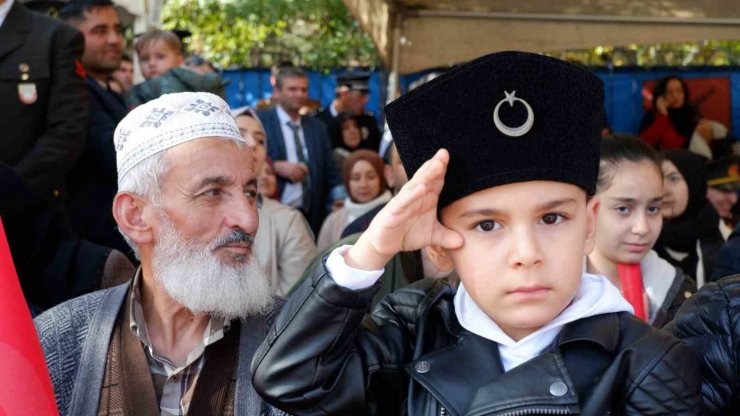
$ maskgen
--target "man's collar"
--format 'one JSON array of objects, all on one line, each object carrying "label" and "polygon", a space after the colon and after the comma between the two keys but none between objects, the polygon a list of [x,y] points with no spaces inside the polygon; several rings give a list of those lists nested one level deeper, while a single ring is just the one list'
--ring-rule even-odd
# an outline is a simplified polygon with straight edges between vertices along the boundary
[{"label": "man's collar", "polygon": [[7,0],[2,4],[0,4],[0,27],[4,24],[5,20],[8,15],[10,10],[14,4],[14,0]]},{"label": "man's collar", "polygon": [[332,116],[336,118],[338,116],[339,112],[336,107],[337,102],[336,98],[335,100],[333,100],[329,107],[329,110]]},{"label": "man's collar", "polygon": [[[281,125],[287,124],[289,122],[293,123],[293,121],[290,115],[283,109],[279,103],[276,106],[276,112]],[[298,122],[300,123],[300,116]]]},{"label": "man's collar", "polygon": [[[135,275],[131,286],[129,299],[130,305],[130,329],[147,347],[152,348],[143,311],[143,306],[141,302],[141,291],[143,275],[143,270],[140,266]],[[223,338],[225,332],[230,329],[231,323],[224,320],[225,319],[211,317],[204,337],[204,344],[207,346]]]}]

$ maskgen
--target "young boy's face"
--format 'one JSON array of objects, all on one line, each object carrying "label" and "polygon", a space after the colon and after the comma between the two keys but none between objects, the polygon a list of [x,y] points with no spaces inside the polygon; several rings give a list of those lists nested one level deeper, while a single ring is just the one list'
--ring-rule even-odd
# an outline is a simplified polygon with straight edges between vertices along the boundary
[{"label": "young boy's face", "polygon": [[444,225],[460,233],[465,240],[461,248],[445,252],[470,295],[482,310],[510,336],[518,340],[542,327],[559,314],[572,301],[580,284],[583,268],[583,257],[594,248],[593,235],[598,199],[594,198],[588,203],[584,190],[576,186],[553,181],[529,181],[492,187],[458,200],[442,210],[441,219]]},{"label": "young boy's face", "polygon": [[183,62],[183,57],[179,51],[174,50],[161,40],[153,40],[142,47],[139,56],[139,61],[142,74],[146,80],[162,75],[171,69],[180,66]]}]

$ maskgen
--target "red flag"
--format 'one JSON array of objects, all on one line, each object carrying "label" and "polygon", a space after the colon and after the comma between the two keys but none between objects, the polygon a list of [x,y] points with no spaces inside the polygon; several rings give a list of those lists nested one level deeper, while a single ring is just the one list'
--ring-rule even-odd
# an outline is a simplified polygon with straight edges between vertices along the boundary
[{"label": "red flag", "polygon": [[0,416],[31,415],[58,415],[53,390],[43,354],[14,266],[3,227],[0,220]]},{"label": "red flag", "polygon": [[646,322],[646,314],[643,293],[643,284],[641,274],[641,268],[639,263],[635,264],[620,264],[618,266],[618,273],[621,283],[623,296],[633,307],[636,316]]}]

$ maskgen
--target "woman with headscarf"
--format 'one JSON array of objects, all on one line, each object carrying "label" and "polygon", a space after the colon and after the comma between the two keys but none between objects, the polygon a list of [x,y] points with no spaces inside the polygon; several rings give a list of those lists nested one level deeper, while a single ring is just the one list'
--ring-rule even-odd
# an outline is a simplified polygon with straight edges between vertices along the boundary
[{"label": "woman with headscarf", "polygon": [[384,176],[384,163],[381,157],[375,152],[369,150],[361,149],[350,154],[345,160],[342,166],[342,176],[348,195],[342,208],[330,214],[322,225],[317,242],[319,252],[330,246],[341,238],[342,232],[348,224],[376,207],[389,201],[392,195],[387,186]]},{"label": "woman with headscarf", "polygon": [[671,75],[659,80],[653,92],[652,109],[644,114],[640,124],[640,137],[656,149],[663,150],[685,148],[709,158],[713,156],[711,146],[714,139],[725,138],[727,129],[719,123],[704,119],[696,107],[689,102],[689,91],[684,80],[676,76]]},{"label": "woman with headscarf", "polygon": [[354,151],[359,149],[362,143],[362,133],[357,118],[349,113],[339,113],[336,118],[336,124],[340,127],[341,137],[341,142],[333,150],[334,157],[338,167],[342,167],[345,159]]},{"label": "woman with headscarf", "polygon": [[706,198],[707,186],[704,157],[683,149],[663,152],[664,159],[661,165],[664,179],[664,195],[662,211],[665,222],[659,238],[654,249],[660,256],[681,269],[690,276],[694,277],[699,288],[705,281],[705,277],[711,276],[714,259],[724,241],[719,230],[720,217]]}]

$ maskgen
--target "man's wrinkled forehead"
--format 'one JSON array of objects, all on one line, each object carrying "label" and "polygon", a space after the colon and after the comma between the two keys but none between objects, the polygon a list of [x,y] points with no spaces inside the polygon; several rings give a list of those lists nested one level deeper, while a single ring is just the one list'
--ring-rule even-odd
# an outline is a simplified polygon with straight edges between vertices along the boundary
[{"label": "man's wrinkled forehead", "polygon": [[254,179],[254,174],[252,170],[253,158],[253,153],[247,145],[240,145],[230,140],[214,137],[206,137],[182,143],[167,150],[162,160],[167,166],[167,177],[171,173],[175,173],[187,182],[189,187],[197,187],[205,178],[220,179],[216,181],[211,181],[213,185],[217,182],[222,185],[238,183],[243,185]]}]

